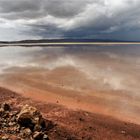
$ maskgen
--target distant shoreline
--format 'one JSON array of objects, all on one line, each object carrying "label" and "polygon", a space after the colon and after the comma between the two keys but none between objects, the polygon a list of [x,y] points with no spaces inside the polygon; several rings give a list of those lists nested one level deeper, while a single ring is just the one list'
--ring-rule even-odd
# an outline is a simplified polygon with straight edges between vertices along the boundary
[{"label": "distant shoreline", "polygon": [[43,46],[58,45],[140,45],[140,42],[49,42],[45,43],[0,43],[0,47],[9,46]]}]

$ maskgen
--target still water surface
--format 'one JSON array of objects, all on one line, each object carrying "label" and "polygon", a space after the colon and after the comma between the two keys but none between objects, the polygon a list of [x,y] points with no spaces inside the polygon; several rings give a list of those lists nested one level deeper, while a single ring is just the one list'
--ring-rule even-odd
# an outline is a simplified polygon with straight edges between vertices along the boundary
[{"label": "still water surface", "polygon": [[[11,88],[9,85],[13,86],[13,88],[20,88],[25,92],[27,87],[30,87],[46,91],[57,94],[60,96],[65,96],[71,98],[76,98],[77,102],[81,102],[82,105],[86,102],[90,104],[94,107],[94,105],[103,109],[96,112],[99,113],[105,112],[104,113],[112,116],[116,116],[121,119],[121,116],[128,117],[128,120],[135,122],[140,123],[139,114],[140,116],[140,46],[136,45],[111,45],[107,46],[101,45],[91,45],[89,46],[72,46],[64,47],[66,46],[48,47],[4,47],[0,48],[0,84]],[[83,106],[78,106],[81,110]],[[86,109],[89,111],[91,109]]]}]

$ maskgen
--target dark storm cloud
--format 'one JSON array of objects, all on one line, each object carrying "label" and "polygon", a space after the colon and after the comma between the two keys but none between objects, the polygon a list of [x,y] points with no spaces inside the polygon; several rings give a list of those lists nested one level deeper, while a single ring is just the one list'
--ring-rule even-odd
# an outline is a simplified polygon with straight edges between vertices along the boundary
[{"label": "dark storm cloud", "polygon": [[[51,15],[57,17],[62,17],[67,18],[65,17],[70,17],[74,16],[79,13],[85,8],[85,4],[88,4],[86,3],[91,1],[89,0],[80,0],[82,1],[76,0],[56,0],[0,0],[0,11],[1,15],[8,18],[9,20],[10,15],[12,16],[14,15],[15,20],[16,18],[16,14],[18,19],[20,14],[20,18],[34,18],[35,16],[39,18],[41,16]],[[82,4],[82,5],[79,4],[83,3]]]},{"label": "dark storm cloud", "polygon": [[1,0],[0,3],[0,12],[3,13],[9,13],[18,12],[16,13],[27,11],[27,10],[31,11],[35,11],[40,9],[41,7],[40,8],[41,4],[41,1],[39,0]]},{"label": "dark storm cloud", "polygon": [[44,15],[42,11],[42,5],[40,1],[38,0],[0,0],[0,13],[1,17],[5,18],[6,19],[18,19],[29,18],[33,18],[41,16],[42,14]]},{"label": "dark storm cloud", "polygon": [[[27,38],[38,38],[45,37],[49,38],[58,37],[83,37],[89,38],[87,37],[101,38],[110,37],[114,37],[119,38],[119,34],[121,37],[121,32],[124,38],[129,38],[127,33],[134,33],[139,31],[140,25],[140,0],[115,0],[117,1],[109,0],[0,0],[0,29],[4,36],[0,35],[0,38],[2,38],[9,35],[8,40],[10,37],[12,32],[15,33],[13,36],[17,36],[18,39],[22,39],[23,36]],[[135,37],[130,36],[134,39]]]},{"label": "dark storm cloud", "polygon": [[56,17],[66,18],[68,17],[72,17],[80,13],[80,12],[84,11],[84,10],[86,6],[90,1],[91,0],[74,0],[76,1],[72,0],[51,0],[53,1],[49,0],[46,0],[45,3],[45,7],[43,7],[47,10],[48,14],[52,15]]}]

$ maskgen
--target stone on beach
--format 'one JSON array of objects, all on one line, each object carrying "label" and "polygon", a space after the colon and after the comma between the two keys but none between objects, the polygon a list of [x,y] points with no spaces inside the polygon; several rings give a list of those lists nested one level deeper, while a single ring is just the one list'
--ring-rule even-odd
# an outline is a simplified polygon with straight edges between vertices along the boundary
[{"label": "stone on beach", "polygon": [[[46,133],[48,127],[52,128],[52,124],[48,122],[44,122],[46,121],[45,120],[42,116],[40,112],[34,107],[27,105],[23,106],[21,110],[19,111],[14,111],[12,110],[10,105],[6,103],[5,103],[1,105],[0,112],[1,119],[0,120],[0,140],[21,140],[25,139],[32,140],[49,140],[48,135],[47,137]],[[46,124],[47,123],[47,126],[46,128]],[[50,126],[48,126],[49,124]],[[4,135],[1,135],[2,134]]]},{"label": "stone on beach", "polygon": [[32,131],[36,126],[37,128],[37,126],[41,128],[44,127],[45,127],[45,122],[43,118],[42,117],[41,113],[34,107],[27,105],[23,106],[23,107],[18,115],[17,120],[19,124],[23,127],[26,127],[31,129]]}]

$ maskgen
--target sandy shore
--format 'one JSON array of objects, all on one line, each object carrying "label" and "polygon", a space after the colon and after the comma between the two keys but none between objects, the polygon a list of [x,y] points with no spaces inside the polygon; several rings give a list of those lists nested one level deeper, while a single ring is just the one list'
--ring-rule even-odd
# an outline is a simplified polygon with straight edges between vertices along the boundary
[{"label": "sandy shore", "polygon": [[135,45],[133,44],[138,45],[140,44],[140,42],[49,42],[47,43],[0,43],[0,47],[11,46],[31,46],[29,47],[34,46],[43,46],[58,45],[56,46],[61,45]]},{"label": "sandy shore", "polygon": [[13,73],[7,74],[1,76],[0,85],[13,91],[19,93],[23,96],[26,97],[31,98],[37,101],[42,101],[46,103],[56,103],[60,105],[66,106],[67,108],[75,110],[80,109],[93,113],[101,114],[111,116],[115,118],[122,120],[120,121],[125,121],[133,123],[140,124],[139,111],[139,97],[135,98],[132,96],[121,91],[112,91],[114,90],[103,91],[94,89],[94,83],[91,81],[86,81],[88,80],[84,77],[83,73],[81,73],[75,69],[70,67],[65,67],[60,69],[56,69],[53,71],[49,71],[42,69],[43,70],[37,69],[38,70],[32,69],[22,69],[24,70],[18,69],[20,70],[16,69],[15,68]]},{"label": "sandy shore", "polygon": [[54,128],[51,129],[48,133],[49,136],[51,140],[98,140],[102,139],[107,140],[139,140],[140,138],[140,126],[135,124],[123,122],[113,118],[105,116],[87,112],[88,111],[75,110],[69,109],[56,103],[47,103],[43,101],[34,101],[33,99],[29,98],[22,97],[20,94],[17,94],[9,90],[2,88],[0,88],[0,103],[5,102],[5,101],[9,103],[18,108],[22,105],[29,104],[34,106],[38,108],[42,113],[45,118],[50,120],[55,124],[56,124]]}]

